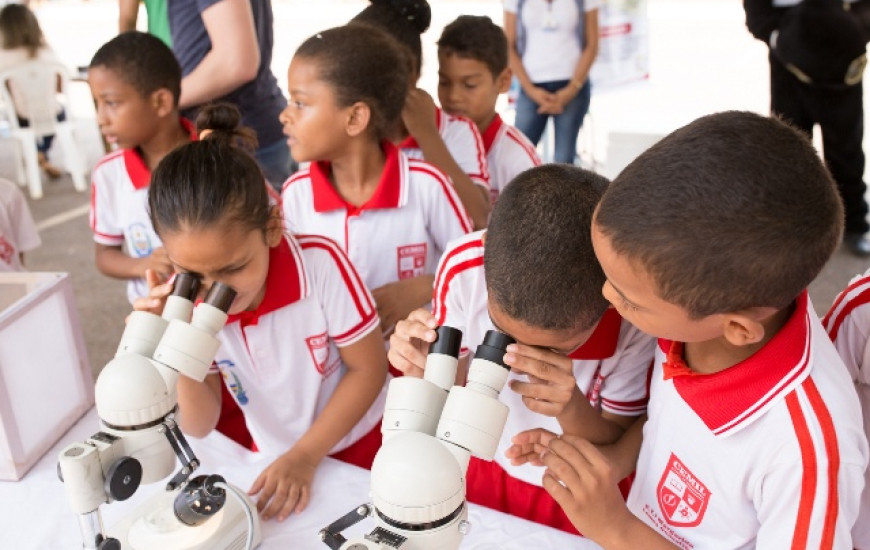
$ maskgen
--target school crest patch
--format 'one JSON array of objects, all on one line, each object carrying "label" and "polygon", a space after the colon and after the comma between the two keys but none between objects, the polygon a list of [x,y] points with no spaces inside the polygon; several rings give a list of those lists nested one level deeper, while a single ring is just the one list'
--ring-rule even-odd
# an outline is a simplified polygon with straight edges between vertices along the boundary
[{"label": "school crest patch", "polygon": [[398,279],[405,279],[414,277],[424,274],[427,252],[427,243],[420,243],[418,244],[397,247],[397,257]]},{"label": "school crest patch", "polygon": [[233,371],[236,365],[231,361],[225,360],[215,362],[218,368],[227,388],[236,399],[239,405],[243,406],[247,404],[249,400],[241,381]]},{"label": "school crest patch", "polygon": [[135,223],[130,225],[128,229],[129,241],[128,243],[132,253],[137,257],[145,257],[150,255],[153,251],[153,245],[150,238],[148,229],[143,223]]},{"label": "school crest patch", "polygon": [[340,364],[340,357],[330,357],[330,348],[327,333],[323,333],[305,338],[305,341],[316,369],[323,377],[327,377],[335,371]]},{"label": "school crest patch", "polygon": [[672,453],[658,486],[657,493],[660,509],[666,521],[671,525],[689,527],[698,525],[702,520],[711,495],[707,487]]}]

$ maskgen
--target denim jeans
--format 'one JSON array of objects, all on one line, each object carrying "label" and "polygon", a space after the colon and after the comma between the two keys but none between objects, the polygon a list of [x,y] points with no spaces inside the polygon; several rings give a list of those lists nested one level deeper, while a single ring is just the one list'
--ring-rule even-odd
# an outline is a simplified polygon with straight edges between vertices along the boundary
[{"label": "denim jeans", "polygon": [[298,165],[292,159],[286,141],[282,139],[274,143],[264,146],[259,147],[255,153],[255,157],[265,176],[274,189],[280,193],[283,186],[288,177],[298,169]]},{"label": "denim jeans", "polygon": [[[51,147],[54,138],[54,134],[38,137],[36,140],[36,145],[38,152],[47,156],[47,153]],[[17,115],[18,123],[21,128],[29,127],[29,119],[23,118]],[[61,109],[56,118],[58,122],[62,122],[66,120],[65,110]]]},{"label": "denim jeans", "polygon": [[[591,86],[588,79],[575,97],[566,105],[562,113],[557,115],[537,114],[538,105],[521,89],[516,104],[515,126],[528,137],[533,144],[537,145],[540,140],[546,126],[549,117],[553,116],[555,133],[554,162],[573,164],[577,154],[576,150],[579,131],[589,107],[591,95]],[[569,81],[565,80],[534,84],[553,93],[568,85]]]}]

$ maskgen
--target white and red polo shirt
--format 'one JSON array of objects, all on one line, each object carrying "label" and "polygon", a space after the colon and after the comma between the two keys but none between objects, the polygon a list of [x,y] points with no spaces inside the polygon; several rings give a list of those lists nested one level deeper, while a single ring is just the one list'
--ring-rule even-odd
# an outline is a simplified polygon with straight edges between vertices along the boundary
[{"label": "white and red polo shirt", "polygon": [[[270,249],[270,259],[264,298],[256,310],[230,316],[225,327],[217,334],[222,344],[214,362],[227,387],[244,414],[247,427],[259,451],[275,455],[286,452],[309,428],[328,402],[346,370],[339,354],[339,348],[351,345],[380,326],[373,300],[351,263],[336,243],[323,236],[288,236],[277,246]],[[383,412],[385,388],[361,420],[330,452],[336,452],[348,447],[370,431],[380,420]]]},{"label": "white and red polo shirt", "polygon": [[[92,172],[90,223],[95,242],[108,246],[122,246],[126,254],[135,258],[146,257],[163,245],[152,226],[148,213],[148,190],[151,174],[143,158],[136,149],[122,149],[109,154],[99,161]],[[127,295],[131,303],[138,297],[148,295],[147,283],[144,278],[129,279],[127,286]],[[198,139],[192,122],[182,118],[179,123],[189,132],[192,141]]]},{"label": "white and red polo shirt", "polygon": [[541,160],[535,148],[524,134],[514,127],[505,123],[497,113],[482,135],[490,178],[490,196],[492,204],[496,203],[499,195],[513,178],[523,171],[541,164]]},{"label": "white and red polo shirt", "polygon": [[351,205],[340,196],[330,182],[330,166],[328,162],[314,162],[288,179],[281,195],[285,226],[292,233],[319,234],[335,240],[347,254],[369,289],[375,289],[392,282],[434,272],[439,258],[449,241],[470,232],[471,224],[457,195],[445,174],[434,166],[424,161],[410,159],[394,145],[384,142],[386,161],[379,185],[368,202],[360,206]]},{"label": "white and red polo shirt", "polygon": [[[460,116],[449,115],[439,108],[436,108],[436,122],[439,133],[446,147],[459,167],[469,176],[472,182],[489,190],[490,183],[485,151],[480,133],[476,126],[470,119]],[[411,159],[424,159],[423,153],[414,137],[409,135],[399,146]]]},{"label": "white and red polo shirt", "polygon": [[631,511],[681,549],[735,548],[852,549],[850,530],[855,520],[868,457],[867,442],[862,429],[860,408],[849,376],[814,312],[805,291],[797,300],[794,313],[780,331],[760,350],[744,361],[718,373],[706,375],[692,372],[683,361],[683,344],[660,339],[651,384],[648,414],[636,475],[627,503]]},{"label": "white and red polo shirt", "polygon": [[[823,325],[844,363],[854,383],[862,408],[864,430],[870,439],[870,344],[870,291],[870,269],[862,275],[854,277],[843,291],[836,297],[831,308],[823,320]],[[858,518],[852,530],[853,544],[858,549],[870,549],[870,468],[865,473],[865,486],[862,495]]]},{"label": "white and red polo shirt", "polygon": [[[646,411],[648,375],[654,352],[654,340],[623,320],[615,310],[608,309],[587,342],[570,354],[578,387],[588,398],[593,407],[618,415],[637,416]],[[462,331],[462,354],[471,354],[482,341],[487,331],[495,329],[488,312],[488,296],[484,273],[484,230],[473,233],[453,242],[443,256],[436,275],[433,311],[439,325],[451,326]],[[530,465],[513,466],[503,454],[511,444],[510,438],[524,430],[541,427],[557,433],[562,431],[556,419],[530,411],[522,402],[521,397],[506,385],[499,397],[509,408],[509,415],[494,459],[510,476],[540,487],[543,473],[542,468]],[[511,374],[509,379],[525,379],[525,375]]]},{"label": "white and red polo shirt", "polygon": [[21,253],[37,248],[41,244],[41,240],[24,196],[18,189],[16,185],[8,180],[0,179],[0,272],[19,271],[24,271],[25,269],[20,260]]}]

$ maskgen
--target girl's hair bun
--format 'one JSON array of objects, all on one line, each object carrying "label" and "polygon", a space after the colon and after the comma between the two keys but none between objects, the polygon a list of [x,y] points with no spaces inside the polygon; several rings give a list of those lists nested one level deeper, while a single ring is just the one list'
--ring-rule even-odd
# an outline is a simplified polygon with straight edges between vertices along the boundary
[{"label": "girl's hair bun", "polygon": [[238,146],[252,153],[257,147],[257,140],[256,133],[250,128],[241,125],[241,114],[236,105],[230,103],[222,102],[205,105],[199,111],[196,118],[196,129],[201,139],[211,139]]},{"label": "girl's hair bun", "polygon": [[431,9],[429,3],[425,0],[370,0],[371,4],[389,7],[410,24],[421,34],[425,32],[429,27],[431,23]]}]

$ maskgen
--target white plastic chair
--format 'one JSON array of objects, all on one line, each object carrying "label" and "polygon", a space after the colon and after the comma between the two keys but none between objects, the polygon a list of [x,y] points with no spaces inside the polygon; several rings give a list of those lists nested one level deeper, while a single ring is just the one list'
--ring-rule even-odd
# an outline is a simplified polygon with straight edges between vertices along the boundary
[{"label": "white plastic chair", "polygon": [[[87,191],[85,161],[73,138],[72,127],[69,121],[57,121],[57,95],[66,96],[69,84],[67,69],[59,63],[35,60],[19,64],[0,72],[0,99],[7,108],[12,137],[16,138],[20,155],[16,168],[19,184],[28,186],[31,198],[37,199],[43,196],[42,183],[37,154],[36,138],[54,134],[57,143],[62,147],[65,167],[70,174],[76,190]],[[22,98],[24,112],[19,113],[22,118],[28,119],[29,125],[23,128],[19,125],[8,84],[10,80],[15,82],[16,93]],[[61,84],[61,92],[58,92],[58,77]]]}]

